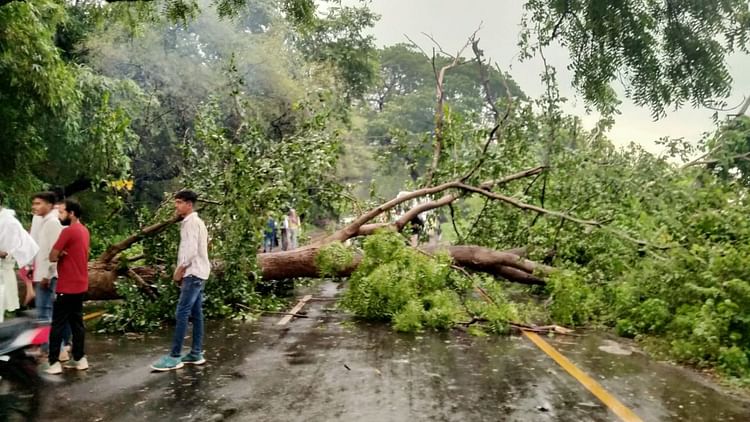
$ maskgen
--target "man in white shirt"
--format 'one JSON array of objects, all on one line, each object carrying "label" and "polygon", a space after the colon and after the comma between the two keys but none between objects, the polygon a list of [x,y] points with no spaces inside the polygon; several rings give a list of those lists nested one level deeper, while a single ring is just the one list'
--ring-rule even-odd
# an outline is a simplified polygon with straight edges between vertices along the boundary
[{"label": "man in white shirt", "polygon": [[62,226],[59,220],[57,210],[53,209],[57,197],[53,192],[39,192],[32,197],[32,212],[41,219],[31,236],[40,248],[35,258],[33,280],[36,293],[35,302],[39,320],[51,321],[54,290],[57,276],[56,264],[49,261],[49,255],[62,230]]},{"label": "man in white shirt", "polygon": [[[182,217],[180,233],[180,242],[178,252],[178,260],[173,279],[180,287],[180,296],[177,304],[175,333],[170,354],[164,356],[150,366],[155,371],[167,371],[180,368],[187,364],[200,365],[205,363],[202,348],[202,342],[204,331],[204,324],[202,308],[204,285],[210,274],[210,264],[208,256],[208,238],[206,226],[193,209],[198,197],[196,193],[191,191],[180,191],[175,196],[175,206],[177,214]],[[192,346],[190,353],[182,356],[182,349],[188,321],[191,316],[193,321]]]}]

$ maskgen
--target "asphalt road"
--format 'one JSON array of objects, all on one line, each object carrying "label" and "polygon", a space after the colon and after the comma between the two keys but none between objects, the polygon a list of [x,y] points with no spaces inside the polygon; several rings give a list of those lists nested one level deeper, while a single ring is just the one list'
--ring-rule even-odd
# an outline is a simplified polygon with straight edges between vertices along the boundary
[{"label": "asphalt road", "polygon": [[[310,318],[296,319],[284,326],[276,325],[280,317],[265,317],[253,323],[232,322],[208,323],[205,349],[208,362],[204,367],[188,367],[168,373],[150,373],[149,364],[168,350],[171,332],[167,330],[145,336],[108,336],[91,334],[88,339],[89,372],[67,372],[42,388],[41,421],[358,421],[617,421],[615,414],[527,339],[519,336],[476,338],[458,332],[411,335],[396,334],[383,325],[354,322],[332,308],[332,301],[311,301],[303,308]],[[632,353],[630,346],[593,333],[582,337],[562,337],[547,340],[645,421],[750,421],[750,401],[721,390],[691,371],[651,360],[641,352]],[[334,297],[337,285],[330,283],[312,288],[316,297]]]}]

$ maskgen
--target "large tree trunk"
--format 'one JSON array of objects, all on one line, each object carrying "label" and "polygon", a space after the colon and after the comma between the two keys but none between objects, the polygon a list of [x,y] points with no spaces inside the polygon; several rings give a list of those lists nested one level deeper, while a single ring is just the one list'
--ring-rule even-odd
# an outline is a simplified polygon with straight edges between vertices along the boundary
[{"label": "large tree trunk", "polygon": [[[453,258],[455,264],[466,269],[491,274],[507,280],[524,284],[545,285],[544,280],[539,276],[550,273],[552,268],[527,260],[514,253],[498,251],[478,246],[450,246],[445,249]],[[310,246],[291,251],[258,254],[258,261],[262,278],[266,280],[278,280],[302,277],[321,277],[314,259],[320,250],[320,246]],[[114,265],[94,261],[89,264],[89,283],[88,300],[102,300],[118,298],[114,283],[119,276],[126,276],[119,273]],[[145,282],[153,282],[160,270],[147,267],[137,267],[132,270]],[[362,257],[356,257],[353,264],[339,272],[336,276],[347,277],[355,270]],[[436,253],[439,248],[427,248],[425,252]]]},{"label": "large tree trunk", "polygon": [[[113,264],[106,264],[96,261],[89,262],[89,288],[87,294],[87,300],[108,300],[120,298],[116,291],[115,284],[119,277],[127,277],[127,273],[117,269]],[[134,267],[130,269],[139,277],[146,282],[154,282],[159,274],[160,269],[152,267]]]}]

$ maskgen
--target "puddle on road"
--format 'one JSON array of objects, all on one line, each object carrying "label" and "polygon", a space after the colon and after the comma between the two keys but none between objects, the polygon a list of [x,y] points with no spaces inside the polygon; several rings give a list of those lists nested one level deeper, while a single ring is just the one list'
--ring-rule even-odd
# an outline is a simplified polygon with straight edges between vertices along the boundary
[{"label": "puddle on road", "polygon": [[612,340],[603,340],[604,344],[598,347],[598,350],[614,355],[627,356],[631,355],[633,352],[632,348],[622,345]]}]

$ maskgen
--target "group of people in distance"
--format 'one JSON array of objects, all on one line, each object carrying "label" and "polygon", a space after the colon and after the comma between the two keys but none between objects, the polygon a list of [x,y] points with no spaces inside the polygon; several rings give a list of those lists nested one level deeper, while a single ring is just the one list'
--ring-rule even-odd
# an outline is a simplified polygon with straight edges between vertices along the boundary
[{"label": "group of people in distance", "polygon": [[[0,192],[0,323],[6,309],[18,309],[18,294],[17,281],[14,269],[18,265],[20,278],[27,278],[33,289],[27,288],[27,304],[33,297],[39,322],[52,324],[48,343],[39,348],[39,356],[47,362],[40,368],[50,375],[62,374],[64,368],[84,370],[90,368],[85,351],[85,328],[83,318],[83,304],[88,288],[89,277],[88,270],[90,233],[81,221],[84,213],[80,204],[72,199],[58,199],[56,192],[40,192],[31,197],[31,207],[34,214],[30,230],[26,231],[11,209],[4,208],[4,197]],[[200,365],[205,363],[202,346],[204,330],[202,306],[204,288],[211,271],[208,255],[208,235],[206,227],[194,209],[198,196],[194,191],[184,190],[174,194],[175,211],[181,218],[178,257],[173,279],[180,289],[176,312],[176,325],[171,351],[150,366],[154,371],[167,371],[180,368],[187,364]],[[193,324],[192,345],[189,353],[182,355],[183,344],[190,318]]]},{"label": "group of people in distance", "polygon": [[264,232],[263,253],[272,252],[274,248],[278,247],[280,242],[281,249],[284,251],[297,249],[301,224],[300,219],[293,207],[280,220],[279,224],[270,212],[268,215]]}]

